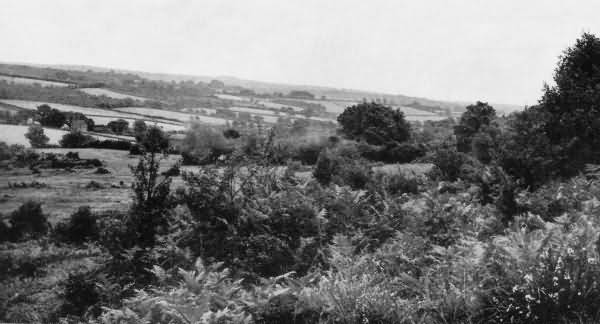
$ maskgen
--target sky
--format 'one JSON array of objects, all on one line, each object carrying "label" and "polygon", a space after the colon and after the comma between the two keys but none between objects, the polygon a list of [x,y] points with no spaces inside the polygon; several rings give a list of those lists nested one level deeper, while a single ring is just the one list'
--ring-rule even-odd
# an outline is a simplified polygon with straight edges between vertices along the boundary
[{"label": "sky", "polygon": [[0,0],[0,61],[51,64],[74,64],[156,72],[214,76],[225,75],[254,80],[339,87],[456,101],[480,101],[524,105],[534,105],[540,97],[543,83],[550,83],[559,55],[584,32],[600,33],[600,1],[516,0],[330,0],[90,0]]}]

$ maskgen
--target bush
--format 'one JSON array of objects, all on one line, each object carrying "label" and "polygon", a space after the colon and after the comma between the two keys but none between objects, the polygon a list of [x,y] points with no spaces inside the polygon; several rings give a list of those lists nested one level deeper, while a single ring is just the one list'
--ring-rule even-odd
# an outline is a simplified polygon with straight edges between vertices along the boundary
[{"label": "bush", "polygon": [[50,139],[44,134],[44,130],[41,126],[33,125],[28,128],[28,132],[24,135],[29,141],[30,143],[33,148],[38,148],[45,147]]},{"label": "bush", "polygon": [[378,182],[380,182],[385,190],[392,195],[399,195],[407,193],[414,194],[419,193],[419,184],[418,180],[414,177],[410,178],[405,175],[401,173],[391,175],[381,174],[376,175],[379,177]]},{"label": "bush", "polygon": [[323,185],[329,185],[331,182],[338,166],[338,162],[333,154],[329,150],[325,150],[320,153],[315,166],[313,173],[314,178]]},{"label": "bush", "polygon": [[123,150],[127,151],[130,150],[133,145],[131,142],[124,141],[118,140],[95,140],[90,142],[89,142],[86,147],[93,148],[111,149],[118,150]]},{"label": "bush", "polygon": [[40,203],[33,201],[28,201],[22,205],[16,210],[11,213],[9,221],[11,226],[11,230],[15,239],[20,239],[35,238],[45,234],[48,230],[49,226],[46,216],[42,211]]},{"label": "bush", "polygon": [[80,148],[87,147],[89,143],[94,141],[94,138],[88,135],[86,135],[78,131],[71,131],[63,136],[59,143],[61,147],[68,148]]},{"label": "bush", "polygon": [[361,154],[363,157],[372,161],[377,161],[387,163],[410,163],[426,154],[426,150],[424,146],[419,144],[399,143],[393,142],[384,146],[360,145]]},{"label": "bush", "polygon": [[223,134],[227,139],[236,139],[240,137],[241,136],[240,134],[237,130],[233,129],[228,129],[224,131]]},{"label": "bush", "polygon": [[466,154],[459,152],[453,148],[440,148],[429,154],[428,156],[424,157],[425,161],[435,164],[439,170],[440,174],[441,180],[450,181],[455,181],[460,178],[463,165],[470,159]]},{"label": "bush", "polygon": [[73,213],[68,221],[58,224],[55,229],[55,233],[59,240],[60,241],[69,243],[80,244],[91,241],[97,240],[99,236],[99,231],[97,221],[97,217],[93,214],[88,206],[84,206],[79,208],[75,213]]}]

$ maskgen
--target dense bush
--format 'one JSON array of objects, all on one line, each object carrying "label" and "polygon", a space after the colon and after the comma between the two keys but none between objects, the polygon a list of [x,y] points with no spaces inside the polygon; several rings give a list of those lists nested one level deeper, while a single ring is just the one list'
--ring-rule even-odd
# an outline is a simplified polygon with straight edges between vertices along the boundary
[{"label": "dense bush", "polygon": [[63,136],[59,143],[61,147],[68,148],[78,148],[87,147],[90,143],[94,141],[94,138],[88,135],[86,135],[78,131],[71,131]]},{"label": "dense bush", "polygon": [[404,118],[402,111],[388,107],[375,103],[363,103],[346,108],[338,117],[338,122],[342,127],[342,131],[345,136],[350,139],[363,140],[370,144],[377,145],[382,145],[388,142],[402,142],[408,139],[410,135],[410,125]]},{"label": "dense bush", "polygon": [[35,125],[33,125],[28,128],[27,134],[26,132],[25,136],[29,141],[32,147],[34,148],[38,148],[45,147],[50,139],[44,134],[44,130],[41,126]]},{"label": "dense bush", "polygon": [[14,239],[21,240],[19,239],[35,238],[45,234],[49,228],[49,224],[46,216],[42,211],[41,204],[34,201],[28,201],[10,214],[9,221],[11,228],[11,234]]},{"label": "dense bush", "polygon": [[60,241],[77,244],[81,244],[85,242],[98,240],[99,234],[99,230],[97,222],[97,217],[93,214],[88,206],[80,207],[76,212],[71,215],[69,220],[65,222],[57,224],[54,230],[55,234]]}]

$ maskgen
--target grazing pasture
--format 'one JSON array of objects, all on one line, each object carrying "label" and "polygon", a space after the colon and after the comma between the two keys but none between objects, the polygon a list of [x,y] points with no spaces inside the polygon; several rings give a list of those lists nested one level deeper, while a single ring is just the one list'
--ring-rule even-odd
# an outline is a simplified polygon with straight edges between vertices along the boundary
[{"label": "grazing pasture", "polygon": [[12,76],[0,75],[0,81],[5,81],[9,83],[20,84],[26,84],[30,85],[37,84],[44,87],[67,87],[71,84],[67,83],[54,81],[43,80],[31,78],[21,77]]},{"label": "grazing pasture", "polygon": [[246,97],[242,97],[233,95],[223,94],[215,94],[215,96],[221,99],[236,101],[242,101],[249,102],[250,100],[250,99]]},{"label": "grazing pasture", "polygon": [[[30,145],[29,140],[25,136],[28,130],[29,126],[25,125],[18,125],[0,124],[0,141],[7,143],[8,145],[17,144],[29,147]],[[48,144],[58,145],[60,140],[68,131],[50,128],[44,128],[44,133],[49,139]],[[97,133],[85,133],[99,140],[114,139],[133,140],[132,137],[113,135],[101,135]]]},{"label": "grazing pasture", "polygon": [[123,108],[116,108],[116,110],[126,113],[133,113],[142,115],[155,117],[162,118],[174,119],[186,123],[186,122],[197,121],[210,124],[218,125],[222,125],[226,124],[226,120],[221,118],[198,115],[178,112],[174,111],[157,109],[150,108],[132,107],[127,107]]},{"label": "grazing pasture", "polygon": [[[27,200],[34,200],[42,202],[44,211],[49,213],[51,222],[55,222],[71,214],[81,206],[89,205],[94,211],[125,210],[131,202],[131,187],[132,176],[129,166],[137,163],[138,156],[130,156],[127,151],[88,148],[84,149],[70,149],[55,148],[51,149],[35,149],[39,152],[64,153],[71,152],[78,152],[81,159],[99,159],[105,163],[105,168],[109,170],[110,174],[96,174],[95,169],[75,169],[71,171],[59,169],[41,169],[41,174],[34,174],[28,169],[0,169],[0,211],[10,211],[15,209]],[[34,181],[46,184],[46,188],[32,188],[8,189],[8,183],[23,182],[29,183]],[[168,157],[162,164],[164,168],[172,165],[180,157],[172,155]],[[94,181],[100,186],[90,186],[90,181]],[[181,181],[179,177],[175,182],[176,186]]]},{"label": "grazing pasture", "polygon": [[104,96],[116,99],[125,99],[130,98],[130,99],[142,101],[150,100],[152,99],[131,95],[125,94],[102,88],[80,88],[79,90],[88,94],[98,96]]}]

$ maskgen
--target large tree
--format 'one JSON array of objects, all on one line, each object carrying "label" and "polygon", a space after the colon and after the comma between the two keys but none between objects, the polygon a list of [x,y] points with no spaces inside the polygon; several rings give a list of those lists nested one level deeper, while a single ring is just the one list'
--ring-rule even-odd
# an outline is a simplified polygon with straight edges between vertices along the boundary
[{"label": "large tree", "polygon": [[466,111],[462,115],[459,124],[454,127],[454,133],[456,137],[457,145],[457,150],[460,152],[470,152],[471,150],[473,137],[483,128],[490,125],[491,122],[496,116],[494,108],[486,103],[478,101],[475,105],[470,105],[466,107]]},{"label": "large tree", "polygon": [[377,145],[382,145],[391,142],[402,142],[407,140],[410,136],[410,124],[405,120],[404,115],[400,110],[391,108],[377,103],[371,103],[363,103],[346,108],[344,112],[338,116],[338,121],[342,127],[342,131],[347,138],[358,140],[363,140],[370,144]]},{"label": "large tree", "polygon": [[570,158],[570,163],[580,165],[591,162],[596,163],[600,162],[600,39],[590,33],[584,33],[576,42],[574,46],[567,49],[561,57],[554,76],[555,86],[551,87],[545,86],[544,94],[540,102],[540,108],[546,112],[545,131],[552,145],[560,146],[562,151]]}]

